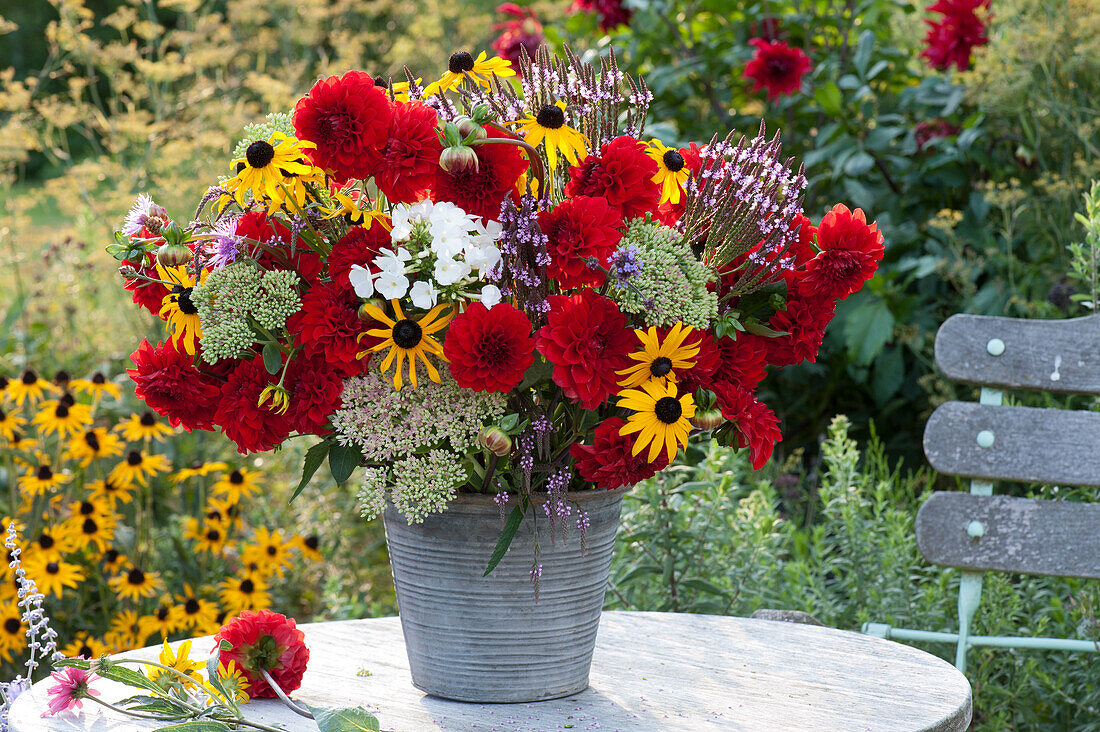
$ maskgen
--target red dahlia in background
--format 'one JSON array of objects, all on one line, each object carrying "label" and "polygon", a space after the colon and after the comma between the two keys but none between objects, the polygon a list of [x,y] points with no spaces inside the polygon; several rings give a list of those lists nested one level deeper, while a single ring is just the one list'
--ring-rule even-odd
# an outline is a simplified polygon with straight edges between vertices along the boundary
[{"label": "red dahlia in background", "polygon": [[594,409],[619,390],[616,371],[628,368],[631,363],[628,354],[635,348],[637,341],[633,331],[627,327],[627,318],[612,301],[589,288],[570,296],[556,295],[549,297],[550,310],[547,325],[541,328],[536,335],[536,347],[553,365],[552,380],[561,387],[567,398],[579,403],[586,409]]},{"label": "red dahlia in background", "polygon": [[753,93],[767,88],[767,99],[772,100],[784,95],[789,96],[799,91],[803,75],[810,71],[812,67],[811,59],[799,48],[789,46],[784,42],[772,43],[762,38],[754,38],[748,42],[757,49],[746,67],[742,76],[754,81]]},{"label": "red dahlia in background", "polygon": [[152,347],[147,340],[143,340],[138,349],[130,356],[136,368],[126,370],[135,384],[135,395],[159,414],[166,417],[172,426],[181,426],[188,431],[195,429],[208,430],[213,428],[212,420],[221,392],[220,382],[198,371],[193,365],[191,356],[177,351],[168,342]]},{"label": "red dahlia in background", "polygon": [[621,25],[628,25],[633,15],[633,10],[625,6],[622,0],[575,0],[570,9],[571,12],[582,11],[598,14],[599,26],[600,30],[606,32],[614,29]]},{"label": "red dahlia in background", "polygon": [[241,454],[271,450],[287,438],[290,431],[289,418],[273,411],[266,406],[258,406],[258,401],[264,389],[274,383],[274,377],[265,369],[261,355],[252,360],[240,362],[229,375],[227,381],[221,389],[214,420],[234,443]]},{"label": "red dahlia in background", "polygon": [[884,256],[884,239],[876,224],[868,225],[863,211],[857,208],[854,213],[842,204],[837,204],[822,220],[817,229],[817,246],[821,251],[806,264],[805,272],[798,283],[802,291],[817,296],[844,299],[857,290],[874,275],[879,262]]},{"label": "red dahlia in background", "polygon": [[393,105],[386,92],[375,85],[372,77],[362,71],[349,71],[339,77],[333,76],[317,81],[308,94],[297,102],[293,115],[296,138],[316,143],[317,148],[307,152],[315,165],[331,172],[338,180],[370,178],[379,160],[379,152],[386,140],[393,115]]},{"label": "red dahlia in background", "polygon": [[450,361],[449,369],[459,386],[477,391],[491,391],[508,392],[521,382],[526,371],[533,362],[534,341],[531,337],[531,324],[526,315],[508,303],[498,303],[490,309],[476,301],[451,321],[444,344],[444,355]]},{"label": "red dahlia in background", "polygon": [[586,157],[580,164],[569,169],[570,181],[565,187],[566,197],[587,196],[606,199],[609,204],[618,209],[624,220],[643,217],[647,212],[656,215],[660,199],[660,189],[652,179],[657,173],[657,162],[644,153],[645,144],[629,136],[622,136],[614,139],[601,147],[598,155],[593,154]]},{"label": "red dahlia in background", "polygon": [[220,651],[219,662],[226,667],[233,661],[249,681],[248,693],[251,698],[274,698],[276,694],[261,673],[266,670],[286,695],[299,688],[309,659],[309,651],[304,642],[304,635],[292,618],[267,610],[245,610],[237,617],[222,626],[214,638],[216,650],[221,641],[226,640],[233,646],[228,650]]},{"label": "red dahlia in background", "polygon": [[[450,201],[470,214],[479,216],[486,220],[498,220],[505,196],[512,192],[517,181],[527,170],[529,163],[514,145],[506,144],[482,144],[474,147],[478,162],[478,169],[449,173],[437,167],[432,193],[433,202]],[[490,128],[485,128],[489,138],[512,138]]]},{"label": "red dahlia in background", "polygon": [[391,243],[390,231],[375,220],[369,230],[364,226],[354,226],[334,245],[328,257],[328,269],[330,278],[342,286],[351,286],[347,276],[353,265],[368,267],[383,248],[388,248]]},{"label": "red dahlia in background", "polygon": [[396,102],[387,136],[380,146],[380,157],[375,174],[375,181],[380,191],[393,203],[414,203],[423,199],[423,193],[433,184],[442,148],[436,129],[438,119],[435,110],[420,102]]},{"label": "red dahlia in background", "polygon": [[500,36],[491,44],[501,58],[508,60],[517,74],[522,73],[519,64],[521,50],[525,50],[529,58],[534,58],[538,49],[545,40],[542,27],[535,16],[534,11],[511,2],[506,2],[496,8],[497,12],[510,17],[508,20],[494,24],[493,29],[502,31]]},{"label": "red dahlia in background", "polygon": [[758,400],[752,393],[738,387],[716,386],[715,391],[723,417],[733,423],[738,435],[737,446],[741,448],[749,447],[750,459],[754,469],[759,470],[771,456],[775,443],[781,441],[782,437],[778,419],[769,407]]},{"label": "red dahlia in background", "polygon": [[987,44],[988,40],[986,25],[982,17],[989,8],[989,0],[939,0],[926,8],[928,12],[937,13],[943,16],[940,20],[924,20],[929,29],[924,41],[927,47],[921,54],[934,69],[945,70],[954,65],[961,71],[969,67],[973,48]]},{"label": "red dahlia in background", "polygon": [[605,273],[587,264],[588,259],[593,258],[605,269],[622,236],[623,222],[617,210],[609,205],[605,199],[585,196],[577,196],[565,200],[553,209],[539,213],[539,224],[548,241],[547,248],[550,258],[547,273],[559,282],[562,290],[578,288],[586,285],[601,286],[605,279]]},{"label": "red dahlia in background", "polygon": [[570,452],[575,459],[577,473],[587,481],[594,483],[598,488],[611,490],[623,486],[631,486],[654,475],[668,465],[667,453],[663,450],[654,462],[649,462],[644,452],[632,456],[634,437],[620,435],[619,431],[626,423],[618,417],[609,417],[595,427],[592,446],[574,443],[570,448]]}]

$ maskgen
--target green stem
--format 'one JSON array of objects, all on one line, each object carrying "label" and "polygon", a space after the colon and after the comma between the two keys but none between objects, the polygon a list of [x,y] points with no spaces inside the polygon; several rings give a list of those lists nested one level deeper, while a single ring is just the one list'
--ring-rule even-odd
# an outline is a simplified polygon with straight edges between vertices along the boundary
[{"label": "green stem", "polygon": [[275,692],[281,701],[297,715],[310,719],[314,719],[313,715],[307,710],[303,710],[290,700],[270,674],[267,669],[259,668],[260,672],[269,685]]}]

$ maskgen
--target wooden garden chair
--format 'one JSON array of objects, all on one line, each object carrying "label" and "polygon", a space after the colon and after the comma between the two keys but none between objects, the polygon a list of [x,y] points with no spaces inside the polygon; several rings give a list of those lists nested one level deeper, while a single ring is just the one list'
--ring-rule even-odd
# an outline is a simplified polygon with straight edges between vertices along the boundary
[{"label": "wooden garden chair", "polygon": [[994,495],[992,480],[1100,487],[1100,412],[1002,405],[1002,388],[1100,396],[1100,315],[1057,321],[1043,321],[957,314],[942,324],[935,341],[935,361],[950,380],[981,387],[979,402],[948,402],[935,409],[924,430],[924,451],[932,467],[941,473],[971,478],[970,493],[935,492],[922,506],[915,521],[919,551],[930,563],[962,569],[958,602],[959,632],[953,633],[900,629],[879,623],[865,623],[863,632],[891,640],[956,643],[955,666],[965,673],[967,648],[981,646],[1098,652],[1100,645],[1090,640],[971,635],[972,621],[981,599],[983,573],[989,571],[1095,579],[1100,579],[1100,504],[1029,499]]}]

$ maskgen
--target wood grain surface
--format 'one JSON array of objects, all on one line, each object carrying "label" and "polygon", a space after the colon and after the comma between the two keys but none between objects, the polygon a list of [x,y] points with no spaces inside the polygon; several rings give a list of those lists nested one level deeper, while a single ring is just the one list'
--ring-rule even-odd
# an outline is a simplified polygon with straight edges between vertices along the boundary
[{"label": "wood grain surface", "polygon": [[[612,731],[801,730],[857,731],[966,730],[971,717],[970,687],[964,676],[945,661],[908,646],[847,631],[766,620],[699,615],[608,612],[600,627],[589,689],[572,697],[533,704],[478,705],[447,701],[424,695],[411,686],[398,617],[302,625],[312,656],[302,687],[292,697],[316,705],[362,704],[378,715],[383,728],[412,732],[435,730],[515,730],[530,732],[571,729]],[[83,712],[43,719],[48,678],[17,699],[10,714],[12,732],[138,732],[154,728],[87,703]],[[247,705],[258,720],[284,723],[292,731],[316,730],[313,724],[282,709],[277,702],[262,700]],[[127,688],[99,681],[105,698],[118,700]],[[195,643],[196,652],[212,645],[208,638]],[[134,653],[154,658],[156,648]]]},{"label": "wood grain surface", "polygon": [[[934,564],[972,570],[997,570],[1028,574],[1100,579],[1100,504],[937,492],[922,505],[916,520],[917,543],[925,559]],[[980,537],[968,536],[967,527],[972,520],[983,524],[984,532]]]},{"label": "wood grain surface", "polygon": [[[1057,392],[1100,394],[1100,315],[1050,321],[958,314],[944,322],[937,334],[935,342],[935,359],[941,370],[952,381],[980,385]],[[990,354],[988,344],[993,339],[999,339],[1004,347],[999,356]]]},{"label": "wood grain surface", "polygon": [[[998,406],[967,402],[947,402],[936,409],[927,422],[924,434],[924,449],[930,465],[938,472],[965,477],[1080,486],[1100,486],[1100,451],[1094,448],[1100,444],[1100,412],[1091,412],[1011,406]],[[976,437],[983,431],[991,432],[994,441],[990,447],[980,447]]]}]

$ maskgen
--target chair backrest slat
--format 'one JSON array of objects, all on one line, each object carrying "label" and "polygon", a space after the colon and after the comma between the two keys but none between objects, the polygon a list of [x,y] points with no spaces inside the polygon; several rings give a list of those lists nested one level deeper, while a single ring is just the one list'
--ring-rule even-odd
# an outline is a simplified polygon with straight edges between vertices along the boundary
[{"label": "chair backrest slat", "polygon": [[[921,506],[916,521],[916,537],[921,554],[931,563],[974,571],[1003,571],[1027,574],[1100,579],[1100,505],[1074,502],[1026,499],[999,495],[987,496],[953,492],[936,492]],[[972,526],[972,522],[980,522],[980,527]]]},{"label": "chair backrest slat", "polygon": [[950,317],[939,329],[935,342],[935,359],[941,370],[952,381],[991,387],[1100,395],[1100,315],[1053,321],[1031,320],[961,314]]},{"label": "chair backrest slat", "polygon": [[936,409],[927,422],[924,434],[924,450],[931,467],[942,473],[986,480],[1007,480],[1093,487],[1100,485],[1100,413],[1014,406],[997,406],[966,402],[947,402]]}]

